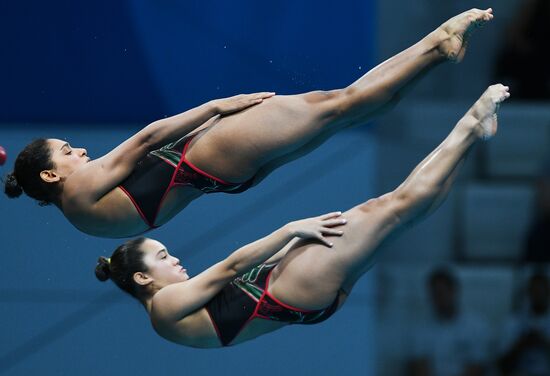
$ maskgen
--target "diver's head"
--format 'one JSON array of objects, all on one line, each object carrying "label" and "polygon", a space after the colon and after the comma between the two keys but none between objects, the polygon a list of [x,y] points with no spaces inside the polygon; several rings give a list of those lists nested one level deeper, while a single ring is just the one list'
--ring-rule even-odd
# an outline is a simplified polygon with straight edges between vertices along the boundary
[{"label": "diver's head", "polygon": [[82,165],[89,161],[86,150],[81,148],[72,148],[67,142],[57,139],[48,139],[40,138],[27,145],[17,156],[13,172],[7,176],[5,183],[5,193],[11,198],[19,197],[24,192],[30,197],[38,201],[40,205],[47,205],[58,200],[65,179]]},{"label": "diver's head", "polygon": [[171,255],[163,244],[153,239],[141,237],[127,242],[117,248],[109,259],[103,257],[99,258],[95,273],[97,278],[101,281],[111,279],[122,289],[141,301],[150,297],[162,288],[168,285],[189,279],[187,272],[180,264],[179,259]]}]

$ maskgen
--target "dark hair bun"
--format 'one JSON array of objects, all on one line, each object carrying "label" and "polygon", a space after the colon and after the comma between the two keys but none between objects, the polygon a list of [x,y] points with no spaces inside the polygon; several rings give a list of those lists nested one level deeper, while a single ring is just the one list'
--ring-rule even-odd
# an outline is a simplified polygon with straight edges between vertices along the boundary
[{"label": "dark hair bun", "polygon": [[23,192],[22,188],[21,187],[18,183],[13,173],[12,174],[8,174],[6,177],[5,184],[5,191],[6,195],[10,198],[16,198],[20,196]]},{"label": "dark hair bun", "polygon": [[98,280],[103,282],[104,281],[108,280],[110,277],[110,263],[109,259],[106,258],[102,256],[98,258],[98,262],[95,269],[95,274]]}]

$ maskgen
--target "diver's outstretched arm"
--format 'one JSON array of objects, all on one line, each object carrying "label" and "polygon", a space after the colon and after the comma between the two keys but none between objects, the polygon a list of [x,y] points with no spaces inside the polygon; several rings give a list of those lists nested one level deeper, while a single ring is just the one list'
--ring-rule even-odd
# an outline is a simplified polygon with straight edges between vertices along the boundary
[{"label": "diver's outstretched arm", "polygon": [[269,259],[276,254],[295,238],[308,239],[314,239],[329,247],[333,245],[325,236],[342,236],[342,229],[333,228],[345,224],[345,220],[341,216],[342,212],[334,212],[321,216],[290,222],[267,236],[242,247],[223,260],[196,276],[186,281],[167,286],[162,289],[154,296],[153,305],[153,314],[158,322],[172,322],[180,320],[187,315],[202,307],[232,280]]},{"label": "diver's outstretched arm", "polygon": [[252,94],[243,94],[227,98],[214,100],[174,116],[156,121],[150,124],[125,141],[106,155],[90,162],[85,168],[78,172],[78,179],[71,179],[78,182],[75,192],[78,192],[78,200],[84,200],[94,203],[122,182],[133,170],[137,162],[149,152],[171,142],[175,141],[195,130],[214,116],[231,114],[258,104],[275,94],[271,92],[264,92]]}]

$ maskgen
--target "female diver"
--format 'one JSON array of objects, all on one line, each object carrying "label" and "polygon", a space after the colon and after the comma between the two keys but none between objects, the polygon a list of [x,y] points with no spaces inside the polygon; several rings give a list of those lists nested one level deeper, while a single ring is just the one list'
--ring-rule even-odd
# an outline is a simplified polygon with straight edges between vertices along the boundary
[{"label": "female diver", "polygon": [[449,20],[410,48],[381,64],[344,89],[312,92],[298,95],[282,96],[265,93],[244,95],[212,101],[178,115],[153,122],[101,158],[92,161],[84,148],[74,148],[61,139],[39,139],[28,145],[17,157],[13,173],[7,176],[5,190],[9,197],[17,197],[23,192],[43,204],[54,203],[75,227],[86,233],[102,237],[124,237],[133,236],[164,224],[203,193],[219,192],[238,193],[258,183],[274,169],[314,149],[338,130],[364,122],[398,100],[412,81],[437,64],[446,60],[460,61],[464,56],[468,38],[474,28],[492,19],[492,10],[473,9]]},{"label": "female diver", "polygon": [[241,248],[225,259],[192,278],[162,244],[152,239],[140,238],[128,242],[116,249],[109,260],[100,256],[95,275],[102,281],[110,278],[122,289],[134,296],[144,305],[154,328],[160,336],[179,344],[204,348],[234,345],[280,328],[288,324],[311,324],[320,322],[331,316],[345,301],[356,281],[372,266],[379,244],[400,229],[433,211],[442,202],[451,186],[460,164],[478,140],[489,138],[497,132],[496,111],[499,104],[509,97],[508,88],[499,84],[490,87],[457,124],[445,140],[415,168],[406,180],[392,192],[358,205],[343,213],[337,212],[289,223],[267,236]]}]

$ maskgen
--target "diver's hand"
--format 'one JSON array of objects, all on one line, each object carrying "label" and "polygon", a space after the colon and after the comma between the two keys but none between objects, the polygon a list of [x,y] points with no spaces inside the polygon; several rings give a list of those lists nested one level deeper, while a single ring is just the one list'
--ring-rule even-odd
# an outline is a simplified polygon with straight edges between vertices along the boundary
[{"label": "diver's hand", "polygon": [[319,216],[291,222],[286,225],[294,236],[303,239],[316,239],[329,247],[332,247],[332,242],[325,236],[340,236],[344,233],[341,229],[337,229],[334,227],[339,227],[346,224],[346,219],[342,217],[342,212],[333,212]]},{"label": "diver's hand", "polygon": [[234,96],[227,98],[219,99],[211,101],[217,114],[222,115],[226,115],[243,110],[249,107],[256,105],[260,103],[265,99],[270,98],[276,94],[273,92],[260,92],[262,93],[246,94],[242,94]]}]

